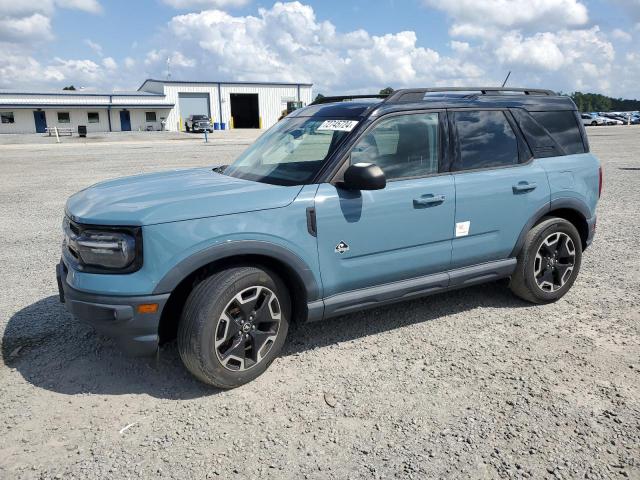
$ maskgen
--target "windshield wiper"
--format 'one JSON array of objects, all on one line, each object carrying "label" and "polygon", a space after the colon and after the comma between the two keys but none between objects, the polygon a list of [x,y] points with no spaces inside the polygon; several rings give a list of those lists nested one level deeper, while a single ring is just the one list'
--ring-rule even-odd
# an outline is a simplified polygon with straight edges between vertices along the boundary
[{"label": "windshield wiper", "polygon": [[212,167],[212,171],[216,173],[223,174],[224,170],[229,166],[227,165],[220,165],[222,166],[217,166],[213,168]]}]

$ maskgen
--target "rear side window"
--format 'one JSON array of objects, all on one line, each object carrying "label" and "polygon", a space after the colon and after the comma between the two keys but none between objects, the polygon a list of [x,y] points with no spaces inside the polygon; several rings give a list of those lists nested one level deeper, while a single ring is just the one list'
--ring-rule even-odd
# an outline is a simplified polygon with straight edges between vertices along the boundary
[{"label": "rear side window", "polygon": [[518,143],[516,136],[504,113],[500,111],[466,111],[464,112],[454,112],[453,117],[458,139],[458,152],[452,169],[456,171],[508,166],[518,164],[519,160]]},{"label": "rear side window", "polygon": [[566,154],[574,154],[585,153],[585,149],[579,127],[577,122],[576,115],[573,111],[551,111],[547,112],[531,112],[532,117],[545,128],[554,139],[564,150]]}]

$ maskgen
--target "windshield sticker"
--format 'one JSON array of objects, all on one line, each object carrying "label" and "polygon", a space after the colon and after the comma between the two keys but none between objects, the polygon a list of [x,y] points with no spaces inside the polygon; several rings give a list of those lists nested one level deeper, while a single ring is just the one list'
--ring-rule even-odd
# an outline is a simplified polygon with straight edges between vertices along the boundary
[{"label": "windshield sticker", "polygon": [[326,120],[319,126],[317,130],[342,131],[349,132],[353,130],[358,123],[358,121],[352,120]]}]

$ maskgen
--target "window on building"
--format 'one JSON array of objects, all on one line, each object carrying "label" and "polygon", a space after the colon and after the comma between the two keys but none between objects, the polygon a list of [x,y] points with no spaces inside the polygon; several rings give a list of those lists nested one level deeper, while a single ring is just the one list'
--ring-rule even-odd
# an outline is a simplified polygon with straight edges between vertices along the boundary
[{"label": "window on building", "polygon": [[70,113],[68,112],[57,112],[57,115],[58,123],[70,123]]},{"label": "window on building", "polygon": [[439,155],[439,128],[438,113],[427,113],[396,116],[380,122],[356,144],[351,153],[351,163],[374,163],[383,170],[387,179],[394,179],[423,176],[438,173]]},{"label": "window on building", "polygon": [[0,112],[0,117],[2,125],[3,124],[15,123],[14,114],[13,112]]},{"label": "window on building", "polygon": [[453,169],[457,171],[514,165],[518,163],[518,143],[515,135],[504,113],[500,111],[470,111],[466,112],[454,112],[455,127],[457,131],[459,154],[454,162]]},{"label": "window on building", "polygon": [[99,112],[88,112],[88,123],[99,123]]},{"label": "window on building", "polygon": [[541,124],[566,152],[566,154],[574,154],[585,153],[585,149],[581,134],[578,125],[575,113],[572,111],[549,111],[547,112],[530,112],[535,120]]},{"label": "window on building", "polygon": [[156,112],[146,112],[146,122],[156,122]]}]

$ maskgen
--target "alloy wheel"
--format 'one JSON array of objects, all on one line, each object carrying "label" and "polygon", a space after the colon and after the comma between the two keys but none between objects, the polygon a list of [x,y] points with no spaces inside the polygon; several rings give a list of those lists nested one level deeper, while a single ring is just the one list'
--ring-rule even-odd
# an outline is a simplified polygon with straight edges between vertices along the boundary
[{"label": "alloy wheel", "polygon": [[576,252],[574,243],[570,236],[562,232],[555,232],[548,236],[542,243],[539,248],[535,258],[534,269],[534,274],[536,282],[539,288],[546,292],[554,292],[562,288],[570,278],[574,269]]},{"label": "alloy wheel", "polygon": [[276,339],[280,326],[282,315],[279,300],[273,291],[266,287],[260,286],[252,286],[236,294],[226,306],[218,320],[215,332],[215,348],[218,359],[226,369],[233,371],[242,371],[250,369],[260,363],[271,349]]}]

